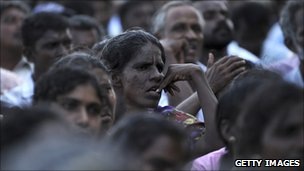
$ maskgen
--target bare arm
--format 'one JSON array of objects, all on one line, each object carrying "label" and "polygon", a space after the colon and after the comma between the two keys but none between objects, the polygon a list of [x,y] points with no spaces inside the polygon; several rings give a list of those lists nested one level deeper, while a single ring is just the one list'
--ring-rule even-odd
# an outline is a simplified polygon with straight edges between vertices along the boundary
[{"label": "bare arm", "polygon": [[[206,131],[205,135],[201,139],[197,144],[196,151],[200,154],[205,154],[205,153],[218,148],[221,147],[222,143],[217,133],[215,119],[215,113],[217,104],[217,100],[210,87],[208,83],[207,79],[205,75],[198,65],[192,64],[174,64],[169,66],[168,71],[160,87],[160,89],[167,87],[169,90],[171,84],[177,81],[189,81],[193,87],[197,89],[197,94],[199,99],[199,103],[204,112]],[[170,90],[167,91],[171,92]]]}]

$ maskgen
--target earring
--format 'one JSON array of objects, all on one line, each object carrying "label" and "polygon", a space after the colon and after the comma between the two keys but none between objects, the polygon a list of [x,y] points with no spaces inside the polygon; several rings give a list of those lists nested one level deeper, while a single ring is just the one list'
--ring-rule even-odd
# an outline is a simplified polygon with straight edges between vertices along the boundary
[{"label": "earring", "polygon": [[228,139],[229,143],[231,144],[235,143],[236,139],[235,136],[230,136]]}]

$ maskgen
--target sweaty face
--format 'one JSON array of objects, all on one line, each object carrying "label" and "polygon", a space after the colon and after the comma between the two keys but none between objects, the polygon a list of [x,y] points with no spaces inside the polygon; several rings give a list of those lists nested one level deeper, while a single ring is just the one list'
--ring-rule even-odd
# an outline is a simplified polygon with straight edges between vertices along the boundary
[{"label": "sweaty face", "polygon": [[228,11],[226,3],[223,1],[199,1],[195,3],[195,7],[200,11],[205,21],[205,25],[203,30],[204,36],[204,46],[208,47],[209,48],[220,49],[225,47],[229,44],[232,39],[232,34],[233,26],[232,22],[228,16]]},{"label": "sweaty face", "polygon": [[74,125],[78,127],[82,131],[96,136],[103,132],[103,127],[102,123],[106,120],[111,120],[111,117],[105,113],[105,107],[101,101],[98,97],[96,92],[92,85],[88,84],[78,86],[73,90],[69,93],[65,95],[59,96],[56,101],[53,105],[60,110],[60,111],[67,119],[69,121]]},{"label": "sweaty face", "polygon": [[72,40],[74,47],[81,46],[87,47],[90,48],[96,43],[98,42],[98,35],[96,30],[95,29],[83,30],[72,29],[71,32],[72,36]]},{"label": "sweaty face", "polygon": [[190,6],[180,6],[178,7],[174,7],[169,10],[166,17],[165,22],[165,26],[162,36],[161,34],[161,38],[178,39],[183,39],[187,40],[188,44],[188,53],[185,58],[185,62],[193,63],[197,62],[197,58],[199,51],[199,46],[200,48],[202,43],[203,37],[202,26],[202,22],[199,18],[199,14],[198,12],[194,7]]},{"label": "sweaty face", "polygon": [[10,8],[6,10],[1,14],[1,19],[0,30],[1,34],[0,38],[1,42],[1,46],[13,47],[17,47],[21,48],[22,47],[21,34],[21,27],[22,23],[26,16],[24,12],[16,8]]},{"label": "sweaty face", "polygon": [[67,54],[68,52],[71,48],[71,35],[68,29],[67,30],[61,31],[56,31],[50,30],[46,32],[45,33],[36,43],[34,49],[33,49],[31,54],[35,64],[35,73],[37,70],[40,74],[45,72],[53,63],[61,57]]},{"label": "sweaty face", "polygon": [[182,165],[183,159],[183,153],[181,144],[176,143],[174,140],[167,136],[163,135],[156,139],[152,146],[145,151],[142,158],[143,158],[143,163],[142,161],[143,166],[142,170],[153,170],[157,171],[166,170],[173,170],[178,169],[178,167]]},{"label": "sweaty face", "polygon": [[[164,63],[161,57],[161,53],[160,49],[156,46],[149,43],[142,47],[142,48],[126,65],[123,71],[121,76],[121,80],[123,91],[124,101],[128,109],[139,109],[156,108],[158,104],[160,97],[160,93],[156,92],[164,76],[163,76],[162,72],[164,65]],[[118,93],[117,96],[121,96]]]},{"label": "sweaty face", "polygon": [[265,130],[262,139],[262,154],[263,158],[272,159],[303,159],[304,141],[304,135],[303,107],[302,103],[291,107],[287,110],[281,111],[279,112],[284,112],[272,120]]}]

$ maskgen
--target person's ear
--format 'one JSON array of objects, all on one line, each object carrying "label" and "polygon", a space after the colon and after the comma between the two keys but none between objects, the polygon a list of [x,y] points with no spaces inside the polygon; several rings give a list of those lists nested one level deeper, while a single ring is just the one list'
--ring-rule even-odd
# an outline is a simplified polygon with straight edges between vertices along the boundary
[{"label": "person's ear", "polygon": [[230,124],[227,120],[223,120],[221,121],[220,132],[222,136],[225,140],[227,142],[230,144],[234,144],[236,140],[236,138],[233,134],[233,132]]},{"label": "person's ear", "polygon": [[111,78],[112,84],[114,87],[121,87],[122,85],[121,76],[118,74],[111,74]]},{"label": "person's ear", "polygon": [[293,52],[296,52],[296,50],[293,45],[292,40],[290,37],[285,37],[284,39],[284,43],[288,48],[289,49]]}]

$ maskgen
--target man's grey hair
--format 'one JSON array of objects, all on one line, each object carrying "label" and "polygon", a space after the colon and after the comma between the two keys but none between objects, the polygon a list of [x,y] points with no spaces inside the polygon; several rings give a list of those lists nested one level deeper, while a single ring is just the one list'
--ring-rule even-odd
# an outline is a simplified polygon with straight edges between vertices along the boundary
[{"label": "man's grey hair", "polygon": [[176,7],[185,6],[192,6],[195,10],[199,18],[199,22],[202,28],[204,27],[205,23],[205,22],[199,11],[195,8],[193,6],[191,2],[192,1],[170,1],[164,5],[157,11],[153,17],[152,22],[152,32],[154,35],[158,35],[162,33],[163,33],[164,29],[165,29],[166,17],[169,10]]},{"label": "man's grey hair", "polygon": [[29,5],[22,1],[1,1],[0,6],[0,15],[2,15],[4,11],[5,11],[12,8],[16,8],[22,11],[27,14],[31,13],[30,12],[30,8]]},{"label": "man's grey hair", "polygon": [[292,39],[292,41],[295,37],[295,30],[296,26],[295,21],[295,15],[298,10],[302,8],[303,10],[303,1],[299,1],[289,0],[284,7],[281,12],[280,19],[280,24],[283,34],[285,38],[288,37]]}]

